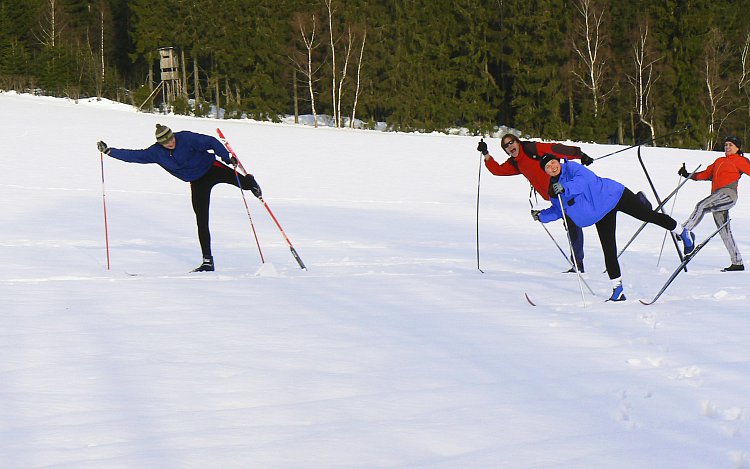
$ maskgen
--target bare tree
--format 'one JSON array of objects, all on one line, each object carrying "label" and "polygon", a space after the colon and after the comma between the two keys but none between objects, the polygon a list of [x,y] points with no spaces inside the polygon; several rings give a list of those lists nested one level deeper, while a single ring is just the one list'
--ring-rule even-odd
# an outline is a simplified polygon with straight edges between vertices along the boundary
[{"label": "bare tree", "polygon": [[649,49],[648,34],[649,27],[647,23],[639,27],[638,35],[633,48],[633,56],[635,68],[635,72],[634,76],[627,76],[634,89],[634,109],[640,123],[646,125],[649,129],[651,134],[651,138],[655,138],[654,112],[654,108],[652,100],[652,93],[654,84],[659,78],[654,66],[663,57],[656,57],[655,59]]},{"label": "bare tree", "polygon": [[337,106],[337,98],[336,100],[337,92],[337,73],[336,52],[332,19],[334,10],[332,4],[334,0],[324,0],[328,15],[329,35],[330,42],[331,64],[332,94],[332,106],[334,122],[334,127],[340,127],[340,124],[338,116],[340,115],[340,110]]},{"label": "bare tree", "polygon": [[335,121],[338,127],[343,127],[343,122],[341,114],[343,85],[346,77],[352,49],[353,45],[353,35],[351,26],[348,26],[348,36],[344,51],[345,53],[344,63],[342,67],[340,80],[339,80],[336,98],[337,102],[335,107],[336,111]]},{"label": "bare tree", "polygon": [[314,89],[315,75],[320,67],[313,67],[313,52],[320,45],[316,40],[316,15],[312,14],[310,18],[302,14],[296,14],[294,20],[294,26],[298,31],[305,48],[304,58],[297,57],[294,53],[291,58],[296,68],[306,79],[309,92],[314,122],[314,126],[318,127],[318,119],[317,115]]},{"label": "bare tree", "polygon": [[708,35],[704,50],[704,75],[707,94],[705,100],[708,114],[707,138],[705,143],[707,149],[713,148],[717,141],[718,135],[728,117],[740,108],[734,105],[731,93],[733,87],[731,82],[726,76],[726,71],[730,59],[729,46],[718,28],[712,28]]},{"label": "bare tree", "polygon": [[97,92],[97,100],[101,100],[105,81],[105,52],[104,48],[105,42],[104,43],[105,31],[105,17],[104,10],[102,6],[104,2],[100,2],[100,57],[101,75],[100,73],[101,86],[98,87]]},{"label": "bare tree", "polygon": [[748,85],[750,82],[750,63],[748,63],[748,59],[750,52],[750,32],[749,30],[745,37],[744,44],[741,49],[741,55],[740,59],[741,71],[738,81],[738,91],[744,94],[748,104],[747,108],[749,118],[750,116],[750,94]]},{"label": "bare tree", "polygon": [[[332,89],[332,103],[334,127],[344,127],[344,120],[342,110],[342,100],[344,89],[344,84],[347,77],[348,69],[351,59],[357,34],[353,29],[351,25],[347,25],[347,34],[343,52],[344,58],[339,72],[336,56],[336,45],[339,40],[336,36],[333,27],[333,16],[335,12],[333,5],[333,0],[324,0],[328,15],[328,19],[331,65]],[[366,34],[363,32],[357,72],[357,81],[352,116],[352,121],[348,124],[352,128],[356,107],[356,102],[358,99],[361,80],[361,63],[365,44]]]},{"label": "bare tree", "polygon": [[603,22],[605,12],[603,8],[597,9],[592,0],[579,0],[574,4],[580,15],[572,45],[575,52],[582,63],[579,67],[581,71],[572,71],[578,80],[591,94],[593,105],[594,117],[598,117],[600,113],[600,107],[604,99],[611,91],[605,92],[603,88],[606,61],[603,53],[603,49],[606,38],[604,33]]},{"label": "bare tree", "polygon": [[365,28],[362,33],[362,45],[360,51],[359,58],[357,66],[357,72],[356,85],[353,103],[352,115],[350,123],[350,127],[353,128],[356,114],[356,108],[358,103],[361,80],[361,71],[363,56],[365,45],[367,33]]},{"label": "bare tree", "polygon": [[50,48],[54,48],[56,45],[57,39],[61,35],[64,25],[59,18],[60,14],[57,8],[57,0],[47,0],[48,9],[45,11],[43,19],[40,23],[40,28],[39,35],[34,33],[38,41],[43,45]]}]

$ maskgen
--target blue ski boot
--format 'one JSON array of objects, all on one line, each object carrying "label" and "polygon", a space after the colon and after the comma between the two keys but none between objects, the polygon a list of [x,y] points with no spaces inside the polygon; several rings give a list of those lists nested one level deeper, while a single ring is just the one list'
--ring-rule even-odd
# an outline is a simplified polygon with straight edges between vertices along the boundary
[{"label": "blue ski boot", "polygon": [[622,285],[619,285],[613,289],[611,297],[606,301],[618,302],[621,301],[625,301],[626,299]]},{"label": "blue ski boot", "polygon": [[684,227],[682,233],[678,236],[682,241],[684,245],[684,255],[686,256],[693,252],[695,245],[694,241],[695,239],[695,234],[685,228]]}]

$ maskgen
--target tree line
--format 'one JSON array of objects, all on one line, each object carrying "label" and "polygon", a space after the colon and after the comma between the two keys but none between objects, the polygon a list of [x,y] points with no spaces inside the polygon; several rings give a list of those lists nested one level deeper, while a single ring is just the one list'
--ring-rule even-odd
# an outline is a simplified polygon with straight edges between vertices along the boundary
[{"label": "tree line", "polygon": [[[213,115],[220,108],[224,116],[276,120],[283,115],[329,116],[335,126],[349,126],[356,120],[369,127],[380,121],[397,130],[442,131],[461,126],[485,134],[502,125],[544,138],[632,144],[690,125],[692,130],[674,135],[669,144],[693,148],[713,148],[727,132],[747,138],[750,113],[750,27],[742,18],[750,0],[632,0],[627,2],[606,0],[25,0],[0,0],[0,89],[72,97],[104,97],[151,109],[167,104],[176,114]],[[161,82],[159,48],[172,47],[180,64],[177,83],[166,93],[154,93]]]}]

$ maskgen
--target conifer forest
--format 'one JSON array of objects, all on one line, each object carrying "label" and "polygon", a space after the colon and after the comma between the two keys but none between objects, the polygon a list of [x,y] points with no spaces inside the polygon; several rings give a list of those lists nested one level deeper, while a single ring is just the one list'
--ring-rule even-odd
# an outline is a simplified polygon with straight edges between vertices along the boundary
[{"label": "conifer forest", "polygon": [[[0,0],[0,90],[74,98],[100,97],[127,103],[147,111],[215,117],[216,108],[223,109],[221,117],[276,120],[285,115],[325,116],[336,126],[387,124],[390,130],[443,131],[460,127],[481,135],[503,125],[543,139],[631,144],[674,132],[667,143],[675,147],[712,149],[730,132],[747,140],[750,111],[750,25],[744,15],[750,8],[750,0],[299,0]],[[166,82],[162,73],[164,50],[172,54],[177,67]]]}]

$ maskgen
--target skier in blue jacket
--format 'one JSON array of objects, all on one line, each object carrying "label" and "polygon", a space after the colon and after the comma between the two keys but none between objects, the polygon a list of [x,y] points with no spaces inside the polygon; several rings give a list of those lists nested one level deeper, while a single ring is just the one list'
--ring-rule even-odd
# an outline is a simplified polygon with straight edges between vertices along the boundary
[{"label": "skier in blue jacket", "polygon": [[686,254],[693,251],[693,240],[684,228],[668,215],[652,210],[651,205],[642,193],[636,194],[617,181],[600,177],[584,166],[568,160],[563,165],[558,158],[551,154],[544,154],[540,161],[541,167],[551,176],[550,189],[550,199],[552,206],[544,210],[532,210],[533,219],[546,223],[560,219],[563,215],[563,209],[560,205],[560,199],[564,205],[564,212],[579,226],[584,227],[595,225],[599,236],[605,260],[605,265],[614,290],[608,301],[622,301],[626,299],[623,291],[620,267],[617,257],[617,250],[615,233],[617,212],[623,212],[642,221],[655,224],[673,232],[683,241]]},{"label": "skier in blue jacket", "polygon": [[[126,162],[147,164],[156,163],[177,178],[190,183],[192,204],[196,217],[199,240],[202,252],[202,264],[192,272],[215,271],[211,248],[209,225],[209,210],[211,189],[217,184],[224,183],[238,186],[238,181],[235,173],[237,162],[218,139],[207,135],[184,131],[174,133],[166,126],[156,124],[156,143],[145,149],[135,150],[111,148],[103,141],[97,142],[97,148],[102,152],[112,157]],[[239,184],[242,189],[251,191],[258,198],[262,198],[262,192],[253,175],[240,176]],[[228,165],[236,166],[231,169]],[[218,156],[222,162],[217,161]]]}]

